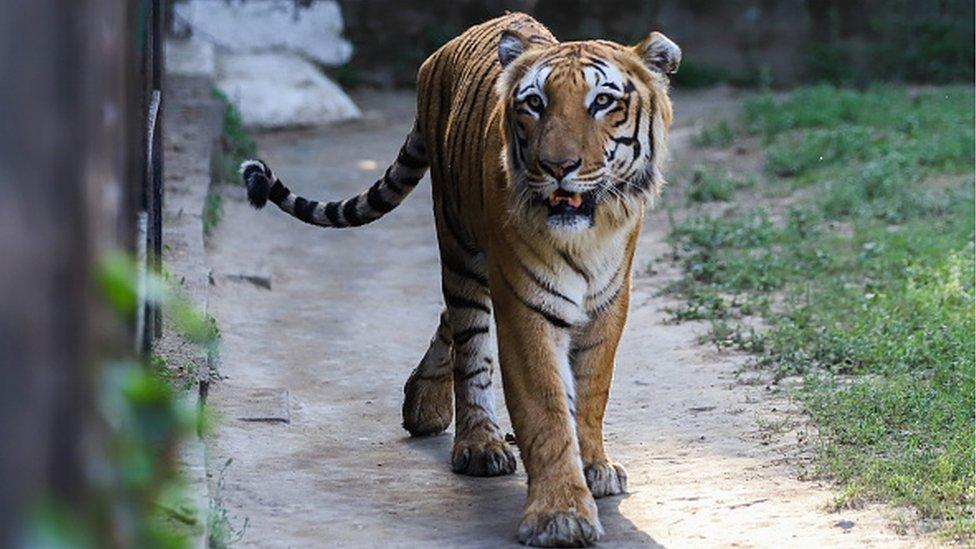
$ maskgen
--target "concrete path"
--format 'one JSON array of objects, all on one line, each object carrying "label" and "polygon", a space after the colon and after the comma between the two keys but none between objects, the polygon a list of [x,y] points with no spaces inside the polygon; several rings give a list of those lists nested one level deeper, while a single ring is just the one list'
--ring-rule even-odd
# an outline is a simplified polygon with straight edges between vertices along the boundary
[{"label": "concrete path", "polygon": [[[422,182],[415,194],[382,221],[356,230],[325,230],[304,225],[272,208],[256,213],[240,200],[225,200],[225,215],[210,244],[214,283],[210,306],[222,332],[221,371],[226,377],[210,394],[220,418],[209,444],[214,468],[232,458],[220,496],[235,524],[250,521],[240,545],[258,547],[512,547],[525,493],[524,471],[508,477],[484,479],[453,475],[449,468],[451,434],[411,440],[399,425],[403,383],[426,349],[441,307],[429,185]],[[697,323],[671,324],[662,308],[675,304],[657,293],[676,273],[676,267],[659,258],[666,253],[667,220],[661,209],[649,218],[640,249],[631,315],[620,353],[607,422],[608,450],[629,469],[630,494],[598,500],[608,547],[659,546],[907,546],[917,541],[895,535],[879,509],[830,513],[825,510],[833,495],[825,486],[797,480],[791,438],[767,437],[758,426],[764,418],[777,418],[788,403],[756,384],[743,384],[735,375],[744,358],[703,348],[696,339],[706,328]],[[297,191],[311,198],[343,198],[363,189],[382,173],[408,130],[413,116],[413,99],[407,94],[356,97],[367,113],[366,121],[322,130],[271,134],[259,137],[261,156]],[[726,94],[676,97],[678,127],[674,130],[677,164],[689,162],[688,138],[698,117],[732,104]],[[240,280],[233,275],[270,272],[271,290]]]}]

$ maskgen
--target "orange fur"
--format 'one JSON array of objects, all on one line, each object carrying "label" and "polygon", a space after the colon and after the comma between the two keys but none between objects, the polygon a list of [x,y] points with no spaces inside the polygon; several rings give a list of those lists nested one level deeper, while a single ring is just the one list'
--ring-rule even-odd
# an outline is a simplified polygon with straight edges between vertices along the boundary
[{"label": "orange fur", "polygon": [[[518,118],[528,135],[528,166],[534,166],[539,156],[581,156],[583,171],[604,162],[601,127],[628,115],[620,112],[613,120],[595,121],[579,102],[585,82],[574,76],[576,55],[593,55],[614,62],[638,87],[645,114],[652,112],[655,154],[650,169],[653,180],[644,198],[652,198],[660,189],[666,134],[672,118],[666,77],[648,69],[634,49],[603,41],[558,44],[544,27],[525,15],[514,14],[474,27],[436,52],[419,72],[419,121],[430,154],[441,255],[454,253],[457,243],[446,218],[453,213],[461,222],[466,238],[484,253],[496,326],[505,398],[530,483],[520,539],[531,544],[589,544],[602,534],[593,497],[624,491],[627,479],[621,467],[611,462],[603,447],[603,419],[610,388],[616,347],[626,320],[631,263],[645,207],[642,199],[598,206],[593,227],[579,234],[555,236],[546,229],[542,211],[523,211],[513,196],[513,174],[501,154],[510,145],[504,128],[507,118]],[[563,293],[584,296],[598,283],[581,275],[564,259],[566,255],[592,279],[603,265],[623,265],[618,296],[598,312],[585,311],[585,306],[549,312],[572,324],[561,328],[525,305],[540,289],[525,273],[526,268],[556,283],[566,281]],[[534,63],[552,55],[566,55],[568,59],[550,74],[551,117],[545,125],[514,112],[508,98],[517,82]],[[494,59],[501,30],[516,31],[530,48],[503,72]],[[576,418],[566,404],[567,390],[558,370],[561,362],[571,362],[576,388]],[[457,437],[485,445],[496,441],[490,431],[471,436],[459,431]],[[586,348],[569,359],[572,347]],[[593,494],[587,486],[588,477],[597,486]],[[556,537],[546,535],[547,529],[557,531]]]}]

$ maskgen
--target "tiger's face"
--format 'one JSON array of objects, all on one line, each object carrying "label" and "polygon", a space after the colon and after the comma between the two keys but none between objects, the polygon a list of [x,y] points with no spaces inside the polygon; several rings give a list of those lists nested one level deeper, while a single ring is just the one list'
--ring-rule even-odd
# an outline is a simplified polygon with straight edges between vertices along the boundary
[{"label": "tiger's face", "polygon": [[508,30],[500,39],[499,56],[505,68],[497,89],[504,108],[505,141],[504,160],[510,181],[514,214],[542,220],[553,233],[580,233],[601,224],[618,224],[640,212],[644,202],[655,194],[663,182],[660,169],[665,155],[666,133],[671,120],[671,106],[667,94],[667,75],[676,71],[681,55],[677,45],[657,32],[633,48],[603,41],[572,42],[541,47]]}]

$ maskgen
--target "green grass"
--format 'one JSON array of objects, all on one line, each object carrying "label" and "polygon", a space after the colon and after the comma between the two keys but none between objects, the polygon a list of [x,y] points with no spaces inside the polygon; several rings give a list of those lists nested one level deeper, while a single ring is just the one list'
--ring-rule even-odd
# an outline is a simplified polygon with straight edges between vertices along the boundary
[{"label": "green grass", "polygon": [[699,202],[730,201],[736,190],[752,187],[755,183],[752,179],[739,178],[733,177],[724,172],[702,168],[694,169],[688,194],[688,201],[693,202]]},{"label": "green grass", "polygon": [[704,127],[692,139],[693,143],[700,147],[727,147],[732,144],[734,137],[734,133],[728,121],[726,120],[721,120]]},{"label": "green grass", "polygon": [[220,145],[214,157],[214,169],[215,180],[227,183],[235,183],[239,181],[238,168],[243,161],[256,156],[256,144],[249,136],[245,128],[238,110],[221,92],[215,89],[212,96],[225,104],[223,123],[223,130],[220,140]]},{"label": "green grass", "polygon": [[219,223],[223,215],[223,202],[222,197],[211,189],[206,198],[204,206],[203,227],[204,235],[207,237],[211,236],[216,227]]},{"label": "green grass", "polygon": [[[817,467],[843,484],[842,506],[876,499],[913,507],[926,523],[936,524],[945,536],[973,539],[974,461],[974,389],[974,292],[974,93],[972,87],[947,87],[914,92],[889,86],[861,92],[821,86],[799,89],[782,97],[759,96],[744,102],[745,130],[763,142],[769,191],[796,192],[789,208],[773,210],[735,204],[735,193],[719,193],[734,206],[720,216],[696,216],[674,227],[672,237],[684,263],[685,278],[673,289],[685,296],[686,305],[672,312],[676,319],[698,318],[712,321],[712,342],[757,353],[757,363],[779,376],[800,375],[805,381],[797,394],[819,430]],[[757,334],[742,318],[762,315],[769,329]]]},{"label": "green grass", "polygon": [[[256,157],[256,144],[247,133],[238,110],[219,90],[213,89],[212,96],[224,103],[224,112],[222,133],[213,155],[211,168],[212,172],[211,176],[214,183],[225,183],[236,184],[241,180],[238,171],[242,161]],[[212,187],[206,198],[203,214],[203,230],[206,237],[211,235],[222,218],[223,212],[222,198]]]},{"label": "green grass", "polygon": [[207,519],[208,549],[227,549],[237,544],[243,537],[249,524],[249,520],[246,516],[238,529],[233,525],[230,514],[224,504],[222,493],[227,470],[233,462],[232,458],[228,458],[221,468],[216,480],[212,485],[212,494]]}]

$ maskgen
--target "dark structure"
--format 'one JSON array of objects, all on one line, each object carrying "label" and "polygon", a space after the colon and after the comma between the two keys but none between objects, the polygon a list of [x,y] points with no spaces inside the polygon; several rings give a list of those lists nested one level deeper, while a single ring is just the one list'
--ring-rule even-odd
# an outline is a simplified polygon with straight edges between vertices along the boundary
[{"label": "dark structure", "polygon": [[674,82],[678,85],[709,85],[722,82],[745,85],[787,85],[825,80],[843,84],[859,85],[879,80],[922,82],[969,81],[973,79],[974,4],[965,0],[463,0],[340,0],[346,25],[345,34],[356,47],[351,67],[336,71],[336,76],[351,83],[412,85],[418,65],[436,48],[471,25],[511,10],[528,12],[549,27],[562,40],[603,37],[632,44],[652,30],[662,30],[682,47],[684,60]]},{"label": "dark structure", "polygon": [[118,249],[143,258],[141,268],[158,269],[160,248],[161,160],[162,0],[32,0],[28,2],[0,1],[0,68],[6,77],[0,92],[0,276],[0,369],[4,380],[0,387],[0,484],[0,545],[6,546],[21,533],[28,512],[47,499],[76,504],[87,496],[85,449],[105,436],[94,413],[93,366],[102,361],[144,350],[158,327],[158,311],[140,306],[141,315],[121,322],[96,294],[95,272],[99,256]]}]

